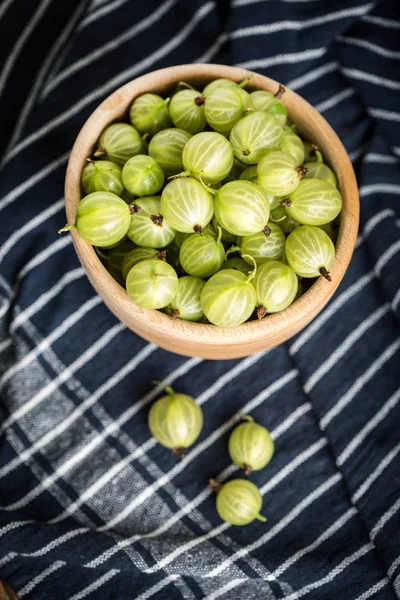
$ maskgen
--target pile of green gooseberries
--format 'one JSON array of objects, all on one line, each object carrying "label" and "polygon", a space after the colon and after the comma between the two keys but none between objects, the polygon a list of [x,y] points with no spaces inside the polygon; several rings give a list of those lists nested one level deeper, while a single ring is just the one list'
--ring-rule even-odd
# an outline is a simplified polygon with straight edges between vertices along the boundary
[{"label": "pile of green gooseberries", "polygon": [[[151,407],[148,417],[148,425],[151,433],[161,445],[172,450],[177,457],[183,458],[185,449],[192,445],[200,435],[203,424],[203,417],[202,410],[193,397],[185,394],[177,393],[169,386],[165,386],[166,395],[158,399]],[[274,444],[269,432],[265,427],[255,422],[252,417],[246,415],[230,434],[228,445],[228,451],[232,462],[243,470],[246,476],[250,476],[252,472],[260,470],[267,466],[274,453]],[[225,521],[238,526],[247,525],[256,519],[265,522],[266,518],[260,514],[262,503],[262,496],[257,486],[246,479],[235,479],[223,484],[213,479],[209,481],[211,488],[217,495],[216,506],[219,516]]]},{"label": "pile of green gooseberries", "polygon": [[249,80],[239,83],[226,79],[216,79],[200,91],[181,81],[166,99],[149,92],[134,99],[129,111],[129,122],[111,124],[103,132],[81,175],[82,197],[77,209],[75,222],[64,227],[60,232],[75,228],[84,239],[95,247],[99,257],[112,276],[124,287],[133,302],[143,308],[161,310],[172,318],[231,327],[284,310],[312,285],[319,275],[331,282],[329,271],[335,259],[335,242],[342,202],[334,172],[324,161],[318,147],[300,137],[295,124],[291,123],[284,101],[284,89],[281,85],[275,94],[262,90],[246,92]]}]

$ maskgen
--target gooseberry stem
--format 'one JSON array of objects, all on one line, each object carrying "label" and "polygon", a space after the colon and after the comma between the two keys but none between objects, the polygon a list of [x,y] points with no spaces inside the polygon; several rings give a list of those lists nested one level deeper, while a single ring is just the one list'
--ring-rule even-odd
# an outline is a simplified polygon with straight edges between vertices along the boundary
[{"label": "gooseberry stem", "polygon": [[180,311],[177,309],[176,309],[172,311],[171,315],[172,319],[176,320],[180,315]]},{"label": "gooseberry stem", "polygon": [[222,486],[219,482],[214,479],[210,479],[209,482],[211,490],[216,494],[220,491]]},{"label": "gooseberry stem", "polygon": [[266,522],[267,520],[267,518],[260,514],[257,514],[255,518],[260,521],[262,522]]},{"label": "gooseberry stem", "polygon": [[301,165],[297,167],[296,166],[295,170],[301,180],[307,174],[308,170],[304,165]]},{"label": "gooseberry stem", "polygon": [[323,158],[321,153],[318,149],[315,151],[316,159],[317,157],[317,162],[322,163],[323,163]]},{"label": "gooseberry stem", "polygon": [[267,237],[271,235],[271,229],[267,224],[262,231],[263,231],[263,232]]},{"label": "gooseberry stem", "polygon": [[95,158],[99,158],[103,157],[107,155],[107,152],[105,148],[101,147],[100,149],[99,147],[93,155]]},{"label": "gooseberry stem", "polygon": [[261,305],[262,306],[257,307],[257,316],[258,320],[262,320],[267,314],[267,312],[268,312],[266,307]]},{"label": "gooseberry stem", "polygon": [[178,89],[180,87],[193,90],[196,91],[195,88],[186,82],[184,81],[179,81],[177,85]]},{"label": "gooseberry stem", "polygon": [[287,218],[287,215],[284,215],[278,219],[274,218],[271,215],[270,217],[270,221],[275,222],[273,223],[277,223],[281,222]]},{"label": "gooseberry stem", "polygon": [[221,241],[222,237],[222,229],[219,225],[217,228],[218,232],[217,239],[217,243],[219,243]]},{"label": "gooseberry stem", "polygon": [[244,473],[246,476],[250,476],[252,474],[253,470],[251,466],[246,464],[244,464],[243,467]]},{"label": "gooseberry stem", "polygon": [[194,101],[197,106],[202,106],[204,103],[206,99],[205,96],[201,95],[200,95],[196,97]]},{"label": "gooseberry stem", "polygon": [[253,74],[250,74],[248,78],[244,79],[242,82],[238,83],[238,86],[243,89],[244,88],[248,85],[250,81],[253,76]]},{"label": "gooseberry stem", "polygon": [[193,174],[189,171],[182,171],[182,172],[175,175],[172,175],[167,178],[168,180],[172,180],[184,177],[189,177]]},{"label": "gooseberry stem", "polygon": [[184,456],[184,449],[180,447],[178,447],[173,449],[173,454],[179,458],[182,459]]},{"label": "gooseberry stem", "polygon": [[233,246],[227,250],[225,254],[225,260],[227,260],[228,255],[231,253],[236,252],[240,252],[240,250],[241,250],[239,246]]},{"label": "gooseberry stem", "polygon": [[199,175],[199,180],[201,184],[205,190],[211,193],[215,196],[217,193],[218,192],[209,186],[211,185],[206,184],[203,180],[202,176],[202,172],[200,172]]},{"label": "gooseberry stem", "polygon": [[62,228],[59,231],[58,229],[58,234],[71,231],[72,229],[76,227],[76,224],[74,223],[72,224],[67,224]]},{"label": "gooseberry stem", "polygon": [[320,274],[328,281],[331,282],[332,280],[332,279],[329,272],[325,267],[321,267],[319,270]]},{"label": "gooseberry stem", "polygon": [[282,200],[281,199],[280,204],[283,206],[287,207],[291,207],[292,205],[292,201],[288,198],[286,199]]},{"label": "gooseberry stem", "polygon": [[173,396],[175,395],[175,393],[171,386],[165,385],[164,386],[163,382],[157,380],[153,380],[152,383],[154,385],[160,385],[165,391],[168,395]]},{"label": "gooseberry stem", "polygon": [[248,276],[246,280],[247,284],[248,283],[256,276],[257,268],[257,264],[253,257],[251,255],[245,254],[241,254],[242,258],[249,258],[253,263],[254,267],[253,269]]},{"label": "gooseberry stem", "polygon": [[278,90],[275,94],[275,97],[279,99],[282,98],[283,94],[286,92],[286,88],[281,84],[279,84],[279,86]]},{"label": "gooseberry stem", "polygon": [[254,422],[253,416],[252,418],[250,415],[246,415],[244,416],[243,416],[241,420],[244,421],[250,422]]}]

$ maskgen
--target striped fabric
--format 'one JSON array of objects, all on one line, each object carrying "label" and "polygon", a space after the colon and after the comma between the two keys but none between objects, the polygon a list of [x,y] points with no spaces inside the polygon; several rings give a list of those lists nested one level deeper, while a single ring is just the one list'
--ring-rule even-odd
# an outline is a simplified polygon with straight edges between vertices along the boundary
[{"label": "striped fabric", "polygon": [[[0,201],[0,574],[22,598],[45,600],[116,599],[120,600],[233,599],[391,600],[400,597],[400,200],[400,6],[398,0],[190,0],[35,0],[2,0],[0,7],[0,148],[1,156]],[[295,338],[275,349],[240,360],[212,362],[170,354],[138,338],[119,323],[96,296],[80,266],[68,236],[59,237],[56,230],[64,224],[63,181],[68,154],[81,125],[104,97],[131,78],[160,67],[197,61],[236,64],[265,73],[296,90],[321,111],[341,137],[355,165],[361,194],[361,229],[352,263],[337,293],[322,314]],[[247,412],[271,429],[277,452],[269,466],[251,478],[263,491],[267,523],[235,528],[219,521],[207,483],[210,477],[230,478],[239,475],[227,457],[227,437],[232,426]],[[148,407],[162,388],[150,385],[154,378],[196,396],[204,411],[205,425],[199,440],[180,463],[150,437],[146,422]]]}]

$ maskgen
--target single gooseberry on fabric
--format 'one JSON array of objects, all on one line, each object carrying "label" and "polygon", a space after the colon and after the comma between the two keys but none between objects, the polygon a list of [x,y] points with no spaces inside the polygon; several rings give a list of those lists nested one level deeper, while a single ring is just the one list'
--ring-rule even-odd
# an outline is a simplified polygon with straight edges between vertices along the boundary
[{"label": "single gooseberry on fabric", "polygon": [[184,450],[193,444],[199,436],[203,425],[203,416],[201,408],[191,396],[185,394],[175,393],[171,387],[167,386],[165,390],[168,394],[157,400],[151,407],[148,418],[148,425],[151,433],[161,445],[172,450],[181,459],[184,455]]},{"label": "single gooseberry on fabric", "polygon": [[136,199],[130,206],[131,218],[131,223],[127,233],[132,242],[138,246],[144,246],[154,248],[162,248],[171,243],[175,236],[175,231],[161,213],[161,204],[159,196],[149,196]]},{"label": "single gooseberry on fabric", "polygon": [[293,157],[284,152],[277,151],[269,153],[262,158],[257,167],[258,181],[260,186],[269,194],[282,197],[289,195],[295,191],[299,184],[301,179],[305,176],[306,170],[304,166],[298,165]]},{"label": "single gooseberry on fabric", "polygon": [[212,129],[220,133],[225,134],[229,133],[234,125],[247,113],[253,110],[253,105],[249,93],[239,87],[230,87],[226,88],[218,88],[207,95],[204,111],[206,121]]},{"label": "single gooseberry on fabric", "polygon": [[249,235],[263,230],[267,226],[270,212],[269,205],[262,190],[256,185],[250,182],[242,180],[229,182],[220,188],[215,195],[215,216],[219,223],[229,232],[237,236],[242,236]]},{"label": "single gooseberry on fabric", "polygon": [[109,192],[95,192],[84,197],[78,204],[75,223],[67,225],[58,231],[60,233],[76,228],[81,237],[94,246],[107,247],[115,244],[123,239],[129,229],[131,218],[129,207],[126,203],[117,196]]},{"label": "single gooseberry on fabric", "polygon": [[304,146],[301,138],[297,135],[290,129],[285,129],[283,132],[280,150],[288,154],[293,157],[297,165],[303,165],[305,157]]},{"label": "single gooseberry on fabric", "polygon": [[255,520],[265,522],[266,518],[260,514],[263,500],[260,492],[257,486],[248,480],[242,479],[235,479],[221,485],[212,480],[210,482],[211,487],[216,494],[216,505],[217,511],[221,519],[233,525],[240,526],[248,525]]},{"label": "single gooseberry on fabric", "polygon": [[212,219],[214,211],[214,204],[213,195],[205,189],[200,182],[195,179],[187,177],[181,177],[173,180],[165,186],[161,196],[161,212],[173,228],[183,233],[201,232]]},{"label": "single gooseberry on fabric", "polygon": [[172,122],[175,126],[193,134],[199,133],[205,129],[206,123],[204,108],[205,97],[198,91],[190,89],[186,89],[178,92],[172,97],[170,104],[170,114]]},{"label": "single gooseberry on fabric", "polygon": [[269,432],[266,428],[261,425],[256,423],[253,418],[249,416],[245,416],[242,423],[235,427],[230,436],[228,444],[228,450],[232,462],[244,470],[246,475],[250,475],[254,471],[262,470],[270,461],[274,453],[274,445]]},{"label": "single gooseberry on fabric", "polygon": [[322,275],[326,280],[331,281],[329,270],[334,262],[335,258],[335,248],[333,243],[329,236],[319,227],[303,225],[295,229],[288,237],[286,241],[285,250],[286,258],[290,267],[301,277],[312,278]]},{"label": "single gooseberry on fabric", "polygon": [[175,271],[172,266],[162,260],[154,259],[149,259],[140,262],[133,266],[128,273],[126,280],[126,287],[128,295],[134,303],[141,307],[151,309],[158,309],[163,308],[171,302],[177,293],[178,285],[178,278]]},{"label": "single gooseberry on fabric", "polygon": [[106,159],[115,163],[122,167],[129,158],[138,154],[144,153],[145,149],[144,143],[138,131],[130,125],[125,123],[116,123],[107,127],[102,133],[98,142],[98,148],[93,155],[97,158]]},{"label": "single gooseberry on fabric", "polygon": [[289,216],[298,222],[305,225],[323,225],[328,223],[338,216],[342,208],[342,200],[340,192],[331,184],[320,179],[305,179],[299,183],[295,191],[288,198],[281,201],[285,208]]},{"label": "single gooseberry on fabric", "polygon": [[130,108],[130,119],[134,127],[142,134],[147,133],[152,136],[161,130],[171,126],[171,120],[168,105],[171,99],[167,98],[165,99],[156,94],[151,93],[147,93],[140,96],[134,100]]},{"label": "single gooseberry on fabric", "polygon": [[137,155],[128,160],[125,164],[122,171],[122,178],[125,188],[132,194],[136,196],[147,196],[156,194],[162,188],[164,181],[164,174],[159,164],[151,157],[147,155]]},{"label": "single gooseberry on fabric", "polygon": [[230,172],[233,164],[233,155],[231,146],[226,138],[222,135],[216,132],[203,132],[195,135],[188,141],[183,151],[183,164],[187,175],[191,175],[197,179],[201,179],[205,184],[216,184],[222,181]]},{"label": "single gooseberry on fabric", "polygon": [[205,283],[201,278],[190,276],[184,276],[179,278],[178,283],[178,290],[176,295],[166,309],[166,312],[175,319],[178,318],[189,321],[198,321],[204,317],[204,314],[202,309],[200,300],[201,292]]},{"label": "single gooseberry on fabric", "polygon": [[82,186],[85,194],[88,194],[99,191],[105,191],[113,193],[119,197],[124,191],[121,169],[118,164],[107,160],[91,161],[93,160],[88,159],[88,163],[85,167],[82,173],[81,180]]},{"label": "single gooseberry on fabric", "polygon": [[298,279],[294,270],[289,266],[279,261],[269,261],[264,263],[258,268],[254,284],[257,296],[257,315],[259,319],[263,318],[267,313],[273,313],[281,311],[288,307],[293,301],[297,293],[298,287]]},{"label": "single gooseberry on fabric", "polygon": [[254,111],[241,119],[236,123],[232,129],[230,136],[230,141],[234,155],[242,162],[251,165],[259,162],[266,153],[277,150],[280,146],[283,131],[281,126],[275,117],[260,111]]},{"label": "single gooseberry on fabric", "polygon": [[128,252],[123,258],[121,266],[121,271],[124,282],[131,268],[140,262],[145,260],[154,259],[165,260],[167,253],[166,249],[159,251],[158,249],[149,247],[135,247]]},{"label": "single gooseberry on fabric", "polygon": [[148,151],[149,156],[156,160],[166,176],[174,175],[182,171],[183,167],[182,157],[183,149],[192,135],[183,129],[175,128],[167,128],[157,133],[151,140],[149,144]]},{"label": "single gooseberry on fabric", "polygon": [[180,249],[180,263],[184,271],[190,275],[197,277],[209,277],[218,271],[221,267],[225,258],[225,248],[220,240],[221,231],[217,239],[210,235],[198,234],[193,234],[184,241]]}]

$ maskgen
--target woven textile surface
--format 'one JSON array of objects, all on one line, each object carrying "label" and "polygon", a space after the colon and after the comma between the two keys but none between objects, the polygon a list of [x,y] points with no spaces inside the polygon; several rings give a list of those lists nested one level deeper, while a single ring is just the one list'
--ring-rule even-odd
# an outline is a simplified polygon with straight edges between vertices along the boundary
[{"label": "woven textile surface", "polygon": [[[399,0],[231,0],[91,0],[1,0],[0,15],[0,575],[22,598],[44,600],[115,599],[122,600],[235,599],[392,600],[400,597],[400,5]],[[278,348],[240,360],[214,362],[174,355],[142,340],[117,321],[94,292],[79,263],[69,235],[57,236],[57,230],[64,225],[63,182],[68,156],[77,133],[92,111],[107,95],[132,78],[158,68],[197,61],[239,65],[269,75],[301,94],[325,116],[343,141],[355,167],[360,189],[361,225],[354,257],[342,283],[325,310],[304,331]],[[277,451],[269,466],[251,477],[264,494],[263,511],[269,521],[238,528],[220,521],[207,479],[241,476],[226,454],[230,428],[247,412],[271,430]],[[147,416],[149,406],[162,390],[151,383],[155,378],[197,398],[204,411],[205,425],[198,441],[180,462],[148,435]]]}]

